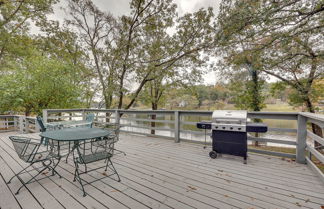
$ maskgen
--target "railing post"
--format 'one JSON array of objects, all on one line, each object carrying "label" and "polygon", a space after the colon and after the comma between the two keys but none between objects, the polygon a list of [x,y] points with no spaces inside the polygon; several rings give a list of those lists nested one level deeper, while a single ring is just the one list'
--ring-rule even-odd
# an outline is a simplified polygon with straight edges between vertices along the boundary
[{"label": "railing post", "polygon": [[120,115],[119,110],[115,110],[115,122],[116,124],[120,124]]},{"label": "railing post", "polygon": [[180,115],[179,111],[175,111],[174,114],[174,119],[175,125],[174,123],[175,132],[174,130],[175,138],[175,143],[179,143],[180,141]]},{"label": "railing post", "polygon": [[29,133],[29,119],[28,121],[27,117],[25,117],[25,132],[28,133]]},{"label": "railing post", "polygon": [[83,108],[82,113],[82,120],[86,120],[85,108],[84,110]]},{"label": "railing post", "polygon": [[15,116],[13,117],[14,121],[14,129],[17,130],[18,130],[18,126],[17,117]]},{"label": "railing post", "polygon": [[46,123],[48,122],[48,112],[45,108],[43,111],[43,122]]},{"label": "railing post", "polygon": [[296,162],[299,163],[305,164],[306,162],[305,154],[306,152],[306,147],[307,129],[307,119],[306,117],[299,114],[298,117],[297,137],[296,158]]},{"label": "railing post", "polygon": [[37,121],[36,117],[35,120],[35,130],[36,132],[40,132],[41,130],[41,129],[38,122]]},{"label": "railing post", "polygon": [[24,133],[24,127],[25,123],[24,122],[25,116],[19,116],[19,131],[22,133]]}]

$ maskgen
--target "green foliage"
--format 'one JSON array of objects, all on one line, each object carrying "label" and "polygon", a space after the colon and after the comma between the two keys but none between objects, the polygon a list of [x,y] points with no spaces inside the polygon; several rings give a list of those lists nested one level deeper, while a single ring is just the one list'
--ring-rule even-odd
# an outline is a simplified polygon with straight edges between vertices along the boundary
[{"label": "green foliage", "polygon": [[[299,107],[304,105],[305,98],[303,98],[303,94],[301,94],[294,88],[293,88],[286,83],[284,82],[276,82],[271,85],[270,92],[272,96],[281,98],[283,97],[287,97],[288,102],[291,106],[295,107]],[[323,80],[318,80],[320,81],[315,81],[313,87],[307,96],[313,101],[318,101],[322,98],[324,97],[324,84]]]},{"label": "green foliage", "polygon": [[0,105],[1,111],[6,111],[10,110],[14,111],[23,112],[27,115],[33,112],[39,114],[43,109],[50,108],[67,108],[78,107],[81,103],[79,96],[80,94],[80,89],[72,83],[73,79],[69,73],[71,67],[63,63],[58,60],[45,57],[41,55],[33,54],[34,55],[26,58],[10,72],[0,77]]},{"label": "green foliage", "polygon": [[260,83],[256,84],[260,86],[256,87],[254,86],[256,85],[253,81],[249,80],[247,80],[243,82],[241,81],[236,81],[231,83],[230,88],[232,96],[232,100],[237,108],[239,109],[255,111],[259,111],[267,106],[264,104],[265,97],[263,94],[259,93],[258,92],[256,96],[255,90],[256,88],[258,89],[262,89],[263,84],[264,86],[264,81],[258,82]]},{"label": "green foliage", "polygon": [[274,77],[284,82],[298,92],[292,99],[293,103],[298,103],[302,100],[307,107],[308,111],[313,112],[314,108],[313,104],[318,97],[312,96],[315,82],[323,78],[324,74],[323,66],[324,62],[323,56],[323,47],[317,47],[323,45],[324,36],[323,33],[323,1],[316,1],[300,0],[285,0],[276,1],[268,0],[264,1],[258,0],[248,0],[244,1],[230,0],[223,0],[217,22],[217,26],[219,30],[217,37],[219,41],[217,45],[221,48],[220,53],[225,61],[233,63],[241,63],[245,60],[254,66],[254,68],[261,72]]}]

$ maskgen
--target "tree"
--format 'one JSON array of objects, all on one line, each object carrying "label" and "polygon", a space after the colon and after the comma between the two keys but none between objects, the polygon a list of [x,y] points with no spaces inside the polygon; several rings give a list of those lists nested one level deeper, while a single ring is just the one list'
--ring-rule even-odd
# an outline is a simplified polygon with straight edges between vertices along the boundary
[{"label": "tree", "polygon": [[0,78],[0,89],[3,89],[0,93],[0,103],[1,111],[5,111],[9,110],[26,113],[24,115],[29,115],[33,112],[39,114],[41,113],[43,109],[52,108],[67,108],[78,107],[82,102],[79,97],[80,93],[80,89],[71,82],[73,78],[71,74],[69,74],[70,69],[69,66],[55,59],[50,59],[41,55],[37,51],[29,57],[25,57],[21,63],[15,65],[15,70],[11,70],[11,73],[4,75]]},{"label": "tree", "polygon": [[52,5],[58,1],[56,0],[27,0],[16,1],[6,0],[2,0],[0,7],[0,64],[3,66],[5,63],[5,56],[15,53],[15,51],[19,37],[17,40],[17,35],[26,33],[29,29],[29,25],[28,21],[36,22],[47,17],[45,16],[52,11]]},{"label": "tree", "polygon": [[244,70],[236,72],[231,76],[229,86],[232,96],[232,100],[237,108],[255,111],[259,111],[266,106],[264,102],[265,98],[262,91],[264,87],[265,81],[258,75],[258,71],[251,69],[248,70],[244,69]]},{"label": "tree", "polygon": [[[117,108],[130,108],[135,102],[146,83],[158,79],[164,82],[166,80],[158,78],[162,75],[168,75],[171,71],[184,66],[189,67],[190,63],[196,63],[202,65],[207,56],[200,53],[211,47],[212,35],[211,18],[213,14],[211,9],[205,10],[201,10],[193,14],[187,14],[184,16],[176,19],[176,6],[171,0],[163,1],[158,1],[134,0],[130,2],[131,14],[117,19],[112,18],[111,15],[102,12],[89,0],[71,0],[69,8],[71,19],[68,23],[78,28],[81,38],[88,46],[93,58],[93,64],[97,70],[98,79],[101,84],[106,103],[106,108],[110,108],[113,96],[117,96]],[[172,29],[177,21],[177,24],[175,28],[176,32],[172,35],[168,34],[168,30]],[[130,99],[126,104],[124,100],[126,94]],[[152,51],[160,49],[159,53],[152,53]],[[130,87],[138,84],[135,90]]]},{"label": "tree", "polygon": [[[139,56],[140,61],[139,70],[136,70],[137,75],[141,75],[141,81],[139,87],[148,82],[151,89],[152,101],[152,108],[157,109],[158,102],[164,92],[164,88],[176,85],[184,85],[193,84],[200,79],[203,72],[202,67],[205,66],[208,60],[208,50],[210,50],[212,40],[212,28],[210,24],[213,13],[210,8],[206,10],[202,9],[195,13],[191,14],[187,14],[177,19],[177,21],[169,13],[163,14],[168,16],[164,24],[160,24],[161,18],[150,19],[150,22],[145,23],[142,36],[145,41],[144,49],[147,49],[147,53],[143,52],[144,56]],[[176,27],[176,31],[170,36],[167,31],[176,23]],[[125,107],[130,108],[131,103]],[[172,8],[173,13],[175,8]]]},{"label": "tree", "polygon": [[82,93],[80,96],[84,102],[84,105],[89,108],[98,88],[98,83],[94,82],[95,74],[89,63],[89,57],[84,48],[78,40],[77,34],[70,29],[65,25],[61,25],[56,21],[42,20],[38,25],[42,33],[38,35],[35,39],[35,45],[41,52],[45,56],[53,58],[59,60],[63,63],[70,67],[69,73],[73,79],[72,83],[82,89]]},{"label": "tree", "polygon": [[81,42],[86,46],[86,50],[90,55],[89,57],[91,61],[90,63],[95,70],[102,89],[102,95],[104,99],[106,109],[111,108],[113,95],[114,83],[115,68],[110,65],[106,61],[110,49],[105,46],[111,44],[112,39],[113,35],[113,31],[115,26],[115,20],[111,14],[105,13],[101,11],[95,6],[91,0],[69,0],[68,8],[69,16],[72,19],[67,19],[66,22],[69,26],[73,26],[77,29],[79,36]]},{"label": "tree", "polygon": [[[247,1],[223,0],[218,21],[219,30],[217,34],[221,44],[230,46],[234,49],[238,42],[240,45],[227,56],[232,57],[238,56],[247,53],[254,57],[258,58],[258,70],[267,74],[275,77],[295,89],[309,112],[314,112],[314,105],[311,96],[311,92],[316,90],[313,86],[315,81],[324,77],[324,69],[323,67],[324,59],[323,47],[318,47],[324,43],[322,11],[324,11],[324,5],[323,1],[292,0],[282,1],[273,1],[269,0],[263,1],[245,0]],[[313,123],[313,131],[319,135],[322,135],[320,128]],[[244,48],[240,47],[242,42],[248,47]]]}]

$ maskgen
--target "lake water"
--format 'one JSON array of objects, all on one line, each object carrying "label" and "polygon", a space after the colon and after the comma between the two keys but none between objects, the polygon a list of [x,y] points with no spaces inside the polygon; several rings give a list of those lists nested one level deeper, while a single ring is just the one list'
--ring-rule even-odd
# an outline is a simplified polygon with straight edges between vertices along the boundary
[{"label": "lake water", "polygon": [[[204,130],[197,129],[195,125],[187,124],[182,124],[181,129],[180,138],[186,139],[194,141],[204,141]],[[281,120],[265,119],[261,122],[268,124],[267,125],[272,128],[282,128],[297,129],[297,121],[287,120]],[[259,134],[259,137],[275,139],[291,141],[296,141],[296,133],[280,132],[276,132],[272,131],[263,134]],[[129,114],[122,117],[126,118],[121,120],[121,124],[136,126],[146,126],[150,127],[150,122],[143,121],[139,121],[127,120],[127,117],[131,118],[150,119],[150,116],[146,115],[141,115]],[[199,121],[210,121],[212,117],[196,116],[182,116],[180,121],[189,122],[193,122],[195,123]],[[144,133],[149,135],[151,130],[137,127],[124,127],[123,130]],[[174,123],[168,123],[156,122],[156,127],[164,129],[174,129]],[[171,137],[174,137],[174,132],[166,130],[156,130],[154,134],[159,135]],[[155,120],[168,120],[172,121],[174,118],[170,115],[164,116],[159,114]],[[268,142],[267,145],[269,146],[292,147],[296,146],[271,143]],[[184,131],[196,131],[200,133],[187,133]],[[211,139],[208,135],[206,138],[207,142],[211,142]],[[210,130],[207,130],[207,134],[210,134]]]},{"label": "lake water", "polygon": [[[180,129],[180,138],[195,141],[199,141],[203,142],[205,138],[204,135],[204,130],[197,129],[195,123],[201,121],[210,121],[212,117],[202,116],[181,116],[181,122],[190,122],[194,124],[181,124]],[[150,127],[152,122],[143,121],[127,120],[132,118],[143,119],[151,119],[151,115],[139,114],[124,114],[122,117],[121,124],[134,126],[138,127],[126,127],[121,128],[124,130],[146,134],[150,134],[151,129],[141,128],[144,127]],[[272,128],[280,128],[297,129],[297,121],[291,120],[281,120],[265,119],[261,122],[268,124],[267,125]],[[269,131],[269,132],[259,135],[259,137],[290,141],[296,141],[296,133],[280,132]],[[160,129],[174,129],[174,115],[157,115],[156,120],[165,120],[169,121],[168,123],[156,122],[156,127]],[[158,135],[170,137],[174,137],[174,132],[169,130],[156,130],[154,134]],[[296,146],[271,143],[267,143],[268,146],[292,147]],[[98,121],[102,122],[104,121],[105,113],[98,113],[99,118]],[[73,120],[82,120],[82,117],[73,117]],[[207,142],[211,142],[211,139],[208,135],[206,138]],[[211,131],[207,129],[207,134],[211,134]],[[68,114],[63,114],[64,116],[68,116]],[[187,131],[194,131],[190,133]],[[70,118],[66,118],[67,120]],[[114,121],[112,118],[112,122]],[[111,116],[114,117],[114,115]]]}]

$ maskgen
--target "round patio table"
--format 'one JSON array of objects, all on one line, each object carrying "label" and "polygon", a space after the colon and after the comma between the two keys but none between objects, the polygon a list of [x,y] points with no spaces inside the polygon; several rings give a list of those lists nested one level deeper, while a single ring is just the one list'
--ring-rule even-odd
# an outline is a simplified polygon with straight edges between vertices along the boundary
[{"label": "round patio table", "polygon": [[[92,128],[86,127],[80,128],[76,127],[78,128],[72,128],[55,130],[43,132],[39,135],[41,136],[43,141],[46,140],[44,141],[52,140],[52,146],[56,145],[57,147],[57,151],[56,151],[59,158],[59,159],[63,156],[67,155],[66,160],[67,161],[69,154],[74,152],[73,151],[79,146],[80,142],[87,140],[99,138],[103,137],[107,137],[114,132],[110,130],[106,130],[98,128]],[[67,144],[68,142],[68,146],[67,153],[62,155],[61,151],[61,147],[63,144]],[[71,146],[71,142],[73,142],[73,145],[71,149]]]},{"label": "round patio table", "polygon": [[98,128],[88,128],[90,127],[84,128],[80,128],[76,127],[78,128],[72,128],[56,130],[43,132],[40,135],[41,137],[57,141],[82,141],[84,140],[98,138],[108,136],[112,131],[102,129]]}]

